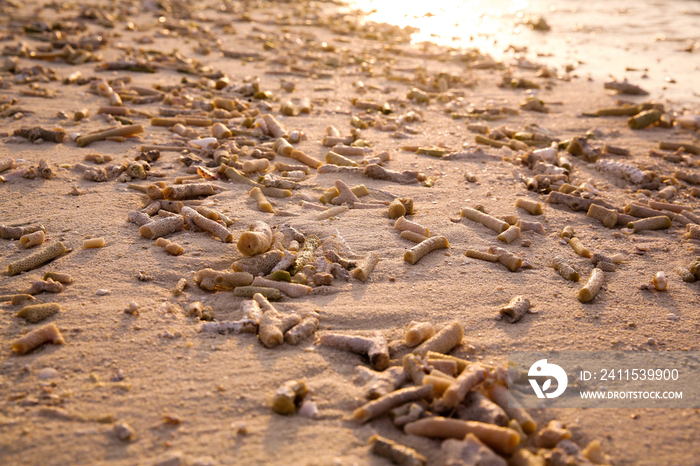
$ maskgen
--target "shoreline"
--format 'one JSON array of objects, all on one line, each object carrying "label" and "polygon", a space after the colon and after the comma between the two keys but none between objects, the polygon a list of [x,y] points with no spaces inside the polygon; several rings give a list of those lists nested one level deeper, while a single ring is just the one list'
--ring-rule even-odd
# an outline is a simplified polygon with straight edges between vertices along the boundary
[{"label": "shoreline", "polygon": [[[399,19],[389,4],[375,0],[367,2],[358,1],[352,5],[377,10],[367,18],[374,21],[394,21],[401,26],[406,25],[423,28],[412,37],[414,42],[429,41],[448,47],[467,49],[475,48],[506,62],[515,63],[519,57],[560,70],[569,68],[583,79],[606,80],[611,78],[632,80],[642,83],[656,100],[664,99],[673,104],[697,112],[700,96],[692,87],[699,72],[692,59],[700,44],[700,39],[692,27],[692,19],[700,13],[682,2],[667,2],[663,4],[642,6],[625,0],[610,2],[591,2],[584,8],[574,2],[563,0],[548,2],[533,1],[524,6],[514,1],[505,0],[490,4],[485,14],[478,3],[442,1],[429,5],[409,3],[407,13]],[[533,29],[530,24],[540,20],[544,21],[544,30]]]}]

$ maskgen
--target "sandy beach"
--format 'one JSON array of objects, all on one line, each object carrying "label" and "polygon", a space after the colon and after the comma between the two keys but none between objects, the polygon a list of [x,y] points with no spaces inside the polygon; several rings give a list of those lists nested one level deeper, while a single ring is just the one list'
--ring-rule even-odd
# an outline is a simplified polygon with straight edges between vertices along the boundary
[{"label": "sandy beach", "polygon": [[[18,238],[0,240],[0,382],[0,464],[83,465],[392,464],[371,452],[367,442],[375,433],[418,451],[431,466],[448,462],[441,440],[406,433],[386,413],[364,423],[349,418],[366,401],[369,358],[317,343],[321,335],[336,333],[369,337],[379,332],[387,342],[390,368],[399,368],[412,349],[403,342],[410,322],[428,322],[438,330],[455,321],[463,328],[464,338],[448,354],[485,368],[487,380],[473,390],[489,393],[514,351],[698,352],[700,288],[689,268],[700,254],[700,168],[700,104],[689,83],[681,83],[689,98],[666,100],[659,88],[650,95],[623,95],[604,87],[604,80],[578,73],[567,56],[556,67],[509,55],[501,59],[435,44],[410,44],[410,31],[341,13],[333,3],[135,2],[76,4],[0,1],[0,134],[0,161],[13,160],[0,175],[0,225],[17,228],[43,225],[42,244],[25,249]],[[322,243],[305,272],[310,288],[272,302],[281,315],[318,316],[318,329],[298,343],[266,347],[255,333],[221,333],[203,330],[210,322],[242,321],[246,316],[234,287],[221,286],[241,258],[239,239],[255,221],[305,237],[295,245],[282,233],[267,248],[299,251],[312,234]],[[540,431],[552,420],[561,421],[581,449],[597,440],[613,465],[700,465],[699,408],[529,409]],[[417,244],[401,237],[388,213],[390,201],[411,197],[414,211],[405,218],[450,242],[410,265],[404,254]],[[560,235],[568,225],[588,250],[616,260],[595,298],[583,304],[577,297],[596,266]],[[309,391],[305,413],[278,414],[270,407],[273,394],[284,382],[303,379]],[[170,254],[133,221],[138,211],[156,221],[171,216],[183,225],[163,237],[183,247],[181,255]],[[668,218],[670,228],[634,232],[622,219],[628,204],[654,208]],[[460,215],[464,208],[477,208],[511,225],[520,220],[519,237],[506,244],[488,227]],[[336,205],[318,200],[339,181],[352,188],[364,184],[367,193],[327,219],[317,217]],[[22,355],[11,344],[35,328],[54,323],[66,343],[45,344]],[[563,204],[547,202],[565,191],[579,202],[593,201],[615,213],[612,228]],[[70,251],[38,267],[10,276],[8,265],[61,241]],[[293,149],[313,158],[309,165],[273,150],[277,138],[262,115],[271,115],[284,129]],[[464,256],[467,249],[484,252],[500,246],[523,263],[514,273],[501,264]],[[34,291],[34,298],[13,298],[44,278],[47,271],[71,275],[58,293]],[[211,194],[179,199],[166,208],[163,189],[191,183],[213,186]],[[529,298],[532,311],[513,324],[495,316],[515,295]],[[57,302],[61,311],[36,324],[16,316],[25,305]],[[365,156],[349,155],[328,163],[330,137],[365,149]],[[37,127],[65,133],[60,142],[33,141],[14,132]],[[91,132],[142,125],[126,136],[83,144]],[[199,218],[210,213],[231,236],[228,241],[202,229]],[[568,281],[551,266],[557,255],[580,273],[580,282]],[[364,282],[355,277],[352,266],[376,253],[378,261]],[[204,269],[221,271],[217,289],[204,289],[195,277]],[[556,463],[551,448],[539,450],[540,464],[593,464],[582,458]],[[192,141],[211,137],[216,122],[230,131],[200,151]],[[249,194],[254,185],[263,188],[274,212],[265,212]],[[656,113],[643,129],[631,129],[628,119],[642,112]],[[157,118],[178,119],[185,128],[181,135],[155,124]],[[514,205],[519,198],[542,204],[541,216]],[[593,116],[599,109],[639,109],[621,116]],[[537,434],[531,434],[517,447],[537,453]],[[667,287],[649,285],[658,272],[664,272]],[[367,176],[385,169],[400,182]],[[85,240],[104,238],[104,247],[84,248]],[[527,222],[537,222],[545,232],[525,231]],[[663,150],[659,143],[680,143],[680,150]],[[421,385],[405,379],[395,389]],[[326,260],[334,249],[342,263]],[[427,399],[425,417],[436,414]],[[181,293],[173,291],[184,278],[187,283]]]}]

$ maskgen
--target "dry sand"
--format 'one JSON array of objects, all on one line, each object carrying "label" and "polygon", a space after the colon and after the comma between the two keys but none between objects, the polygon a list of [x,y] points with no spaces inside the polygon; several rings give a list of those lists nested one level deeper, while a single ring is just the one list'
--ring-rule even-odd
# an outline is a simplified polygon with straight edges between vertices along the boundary
[{"label": "dry sand", "polygon": [[[378,41],[324,27],[318,8],[267,5],[259,10],[228,2],[229,12],[204,11],[162,36],[157,11],[147,11],[135,2],[128,18],[114,16],[113,29],[79,16],[82,8],[67,6],[58,13],[32,2],[19,11],[3,3],[2,47],[26,40],[31,50],[43,43],[24,37],[18,28],[34,19],[50,22],[59,18],[85,23],[91,33],[103,31],[110,44],[101,50],[105,61],[121,58],[127,49],[178,51],[229,76],[235,87],[247,76],[261,76],[260,89],[272,91],[274,114],[283,99],[308,97],[316,104],[312,114],[280,119],[289,130],[303,130],[309,138],[297,147],[320,159],[328,150],[319,144],[328,124],[349,135],[352,97],[391,104],[397,116],[411,110],[423,113],[423,122],[409,123],[418,133],[403,141],[372,128],[362,131],[374,154],[387,150],[393,159],[385,166],[393,170],[419,170],[434,180],[434,186],[393,184],[356,175],[312,174],[301,191],[317,196],[337,179],[416,199],[413,220],[450,239],[450,249],[434,252],[412,266],[402,256],[413,243],[400,239],[384,209],[354,210],[318,223],[296,198],[272,199],[289,217],[259,212],[242,184],[214,181],[227,190],[208,199],[233,219],[234,243],[225,244],[204,232],[184,231],[168,236],[186,249],[182,256],[171,256],[127,222],[127,212],[143,207],[144,195],[115,180],[93,183],[69,168],[91,153],[110,154],[117,163],[135,158],[142,143],[170,143],[174,135],[136,115],[133,122],[147,127],[141,141],[99,142],[79,149],[73,141],[37,144],[8,142],[0,146],[0,158],[20,158],[18,169],[49,159],[57,173],[51,180],[16,178],[0,185],[0,224],[43,223],[50,241],[66,241],[74,251],[34,271],[0,279],[0,295],[23,290],[49,270],[70,273],[74,280],[61,294],[38,294],[39,301],[60,303],[64,311],[51,318],[65,336],[65,346],[45,346],[27,355],[12,354],[10,342],[34,326],[14,316],[21,307],[4,304],[0,315],[0,464],[151,464],[180,455],[184,464],[389,464],[368,452],[367,439],[376,432],[419,450],[434,464],[443,464],[439,441],[404,435],[386,416],[363,425],[344,420],[362,401],[362,388],[353,383],[355,366],[368,364],[364,357],[314,345],[312,337],[297,346],[263,347],[254,335],[215,335],[199,332],[201,322],[182,311],[193,300],[212,306],[216,320],[238,320],[240,301],[229,292],[208,292],[193,285],[193,272],[208,267],[224,271],[239,257],[235,241],[253,220],[265,220],[272,225],[291,224],[306,234],[341,237],[358,255],[376,251],[381,260],[366,282],[334,282],[335,293],[281,301],[281,310],[318,311],[322,329],[366,334],[382,330],[390,341],[401,340],[409,321],[430,321],[438,327],[456,319],[465,327],[465,339],[452,355],[504,367],[509,350],[552,350],[698,351],[698,283],[684,283],[672,270],[689,264],[699,252],[697,243],[683,239],[684,228],[675,224],[670,230],[630,235],[562,207],[545,204],[544,215],[535,218],[513,206],[522,197],[544,202],[546,196],[528,191],[513,175],[533,173],[514,161],[518,153],[481,146],[487,155],[449,161],[399,150],[401,145],[444,146],[452,152],[476,147],[463,119],[451,119],[437,97],[428,105],[407,101],[406,94],[421,75],[432,77],[441,71],[462,78],[447,94],[467,105],[519,108],[527,91],[497,87],[504,70],[478,70],[437,48],[415,49],[400,43],[388,49],[385,35]],[[532,410],[540,426],[555,418],[566,424],[581,447],[597,438],[616,465],[698,464],[700,420],[698,409]],[[536,72],[514,68],[512,72],[545,86],[537,95],[551,107],[548,114],[527,111],[485,124],[521,130],[535,124],[560,141],[598,128],[597,148],[607,143],[630,149],[631,157],[610,156],[669,177],[680,165],[646,155],[660,140],[697,138],[697,134],[680,128],[631,131],[623,118],[582,118],[579,113],[615,105],[615,99],[599,82],[534,77]],[[3,72],[0,95],[18,99],[24,117],[0,119],[3,133],[34,126],[84,133],[110,125],[94,111],[108,100],[89,92],[89,85],[38,84],[57,93],[54,99],[20,96],[27,84],[13,84],[13,75]],[[511,273],[500,265],[465,258],[464,250],[501,246],[492,231],[458,216],[461,209],[479,204],[495,215],[512,215],[543,222],[547,236],[527,234],[504,248],[527,254],[534,268]],[[587,247],[626,256],[617,272],[606,274],[606,287],[591,303],[581,304],[576,297],[581,285],[567,282],[548,265],[555,254],[567,257],[587,278],[593,266],[560,240],[558,232],[570,224]],[[163,65],[157,74],[94,71],[95,62],[77,66],[19,58],[21,68],[43,65],[54,69],[60,79],[79,69],[85,77],[113,78],[130,75],[135,86],[171,85],[199,79]],[[305,377],[320,412],[317,418],[278,415],[269,408],[270,395],[284,381]],[[604,199],[618,207],[645,197],[626,181],[600,173],[573,156],[572,184],[591,183]],[[493,319],[497,309],[516,295],[526,295],[538,312],[513,325]],[[166,176],[137,182],[171,181],[185,173],[176,153],[165,152],[152,168]],[[315,70],[315,76],[265,74],[272,69],[286,69],[270,60],[288,56],[300,69]],[[29,254],[14,241],[0,240],[1,266]],[[222,49],[259,53],[266,61],[252,62],[221,57],[214,39],[219,37]],[[670,280],[667,292],[639,290],[658,271],[665,271]],[[85,106],[92,116],[75,126],[55,117],[59,110],[70,115]],[[191,88],[187,90],[197,102],[232,93]],[[133,441],[119,441],[113,427],[124,421],[134,428]],[[673,201],[698,208],[700,203],[682,188]],[[105,237],[105,248],[83,250],[84,238]],[[190,282],[183,295],[175,298],[170,291],[183,276]],[[199,36],[213,48],[209,56],[194,53]],[[124,105],[156,115],[161,104],[135,105]],[[297,83],[292,95],[279,88],[281,78]],[[385,70],[408,77],[407,83],[387,80]],[[140,305],[140,316],[123,313],[132,300]],[[56,369],[56,377],[42,380],[39,376],[44,368]],[[370,90],[360,96],[355,83],[361,79]],[[336,52],[321,52],[323,40],[335,46]],[[184,2],[167,3],[184,16]],[[152,45],[135,43],[141,37],[154,37]],[[138,281],[139,271],[153,277],[152,281]],[[476,175],[475,183],[465,181],[465,173]],[[127,19],[141,31],[126,30]],[[405,349],[392,354],[397,364]],[[307,26],[297,14],[306,10]],[[68,194],[77,185],[81,196]],[[266,40],[277,48],[264,50]],[[638,103],[645,97],[624,97]]]}]

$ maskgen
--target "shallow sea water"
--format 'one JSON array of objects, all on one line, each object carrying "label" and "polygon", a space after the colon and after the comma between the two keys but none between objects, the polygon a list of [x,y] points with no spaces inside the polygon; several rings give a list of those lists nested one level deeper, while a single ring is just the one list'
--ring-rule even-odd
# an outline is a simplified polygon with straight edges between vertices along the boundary
[{"label": "shallow sea water", "polygon": [[[576,65],[575,74],[602,82],[612,76],[618,79],[627,78],[648,90],[652,99],[663,99],[697,110],[700,99],[700,0],[434,0],[430,2],[411,0],[352,0],[351,5],[366,12],[369,20],[404,26],[410,25],[421,29],[412,38],[414,42],[428,41],[461,48],[477,48],[499,59],[509,60],[515,57],[512,46],[530,60],[563,70],[566,65]],[[546,32],[531,30],[523,21],[532,15],[543,17],[552,29]]]}]

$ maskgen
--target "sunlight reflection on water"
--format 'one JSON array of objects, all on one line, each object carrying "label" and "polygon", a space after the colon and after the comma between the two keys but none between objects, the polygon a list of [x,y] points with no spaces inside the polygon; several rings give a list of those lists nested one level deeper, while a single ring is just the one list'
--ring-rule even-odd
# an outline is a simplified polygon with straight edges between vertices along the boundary
[{"label": "sunlight reflection on water", "polygon": [[[561,70],[566,64],[581,63],[576,73],[602,81],[610,75],[637,81],[651,92],[654,98],[664,97],[682,102],[700,102],[700,31],[696,24],[700,16],[700,2],[695,0],[559,0],[434,0],[430,2],[411,0],[351,0],[351,6],[370,13],[367,20],[420,28],[412,37],[414,43],[428,41],[459,48],[476,48],[499,59],[508,59],[507,46],[527,47],[527,58]],[[533,31],[522,21],[531,15],[542,16],[551,27],[551,32]],[[677,82],[669,84],[667,77]]]},{"label": "sunlight reflection on water", "polygon": [[519,33],[520,27],[514,23],[528,5],[528,0],[466,0],[438,0],[428,3],[424,1],[410,0],[399,2],[388,0],[356,0],[353,5],[364,11],[375,11],[367,18],[373,21],[394,24],[401,27],[410,26],[421,29],[412,38],[414,43],[429,41],[443,45],[459,47],[476,47],[497,57],[501,54],[500,48],[493,43],[496,39]]}]

